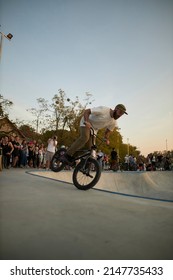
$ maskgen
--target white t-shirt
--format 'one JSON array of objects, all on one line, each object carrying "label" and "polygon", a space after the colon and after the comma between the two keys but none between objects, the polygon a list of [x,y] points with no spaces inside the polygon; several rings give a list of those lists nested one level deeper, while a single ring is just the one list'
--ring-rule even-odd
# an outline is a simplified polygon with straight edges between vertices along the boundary
[{"label": "white t-shirt", "polygon": [[57,145],[57,141],[56,140],[54,141],[53,139],[49,139],[48,142],[47,151],[54,153],[55,153],[55,149]]},{"label": "white t-shirt", "polygon": [[[90,122],[92,126],[96,131],[103,128],[107,128],[111,131],[113,131],[116,126],[117,128],[117,123],[115,119],[110,116],[110,108],[108,107],[103,106],[99,106],[91,109],[91,113],[89,116],[89,122]],[[84,121],[84,117],[82,117],[80,122],[80,126],[85,126]]]}]

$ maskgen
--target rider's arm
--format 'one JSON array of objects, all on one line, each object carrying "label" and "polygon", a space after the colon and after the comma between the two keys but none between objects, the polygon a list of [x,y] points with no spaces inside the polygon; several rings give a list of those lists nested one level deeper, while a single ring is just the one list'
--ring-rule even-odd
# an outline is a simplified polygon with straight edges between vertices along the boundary
[{"label": "rider's arm", "polygon": [[83,114],[84,118],[84,121],[85,125],[90,127],[91,126],[89,120],[89,116],[91,113],[91,109],[86,109],[84,112],[84,116]]},{"label": "rider's arm", "polygon": [[107,128],[105,131],[105,137],[106,143],[108,146],[110,142],[109,141],[109,137],[111,132],[112,131]]},{"label": "rider's arm", "polygon": [[108,127],[105,131],[105,138],[108,139],[109,139],[109,135],[110,137],[111,130],[109,130]]}]

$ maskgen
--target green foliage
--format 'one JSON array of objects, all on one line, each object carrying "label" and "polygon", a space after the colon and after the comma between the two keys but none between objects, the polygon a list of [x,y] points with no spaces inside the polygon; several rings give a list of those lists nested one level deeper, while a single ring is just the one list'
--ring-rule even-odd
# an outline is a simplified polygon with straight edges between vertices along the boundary
[{"label": "green foliage", "polygon": [[8,111],[13,104],[13,102],[7,99],[5,99],[0,93],[0,116],[3,117],[8,117],[9,114]]}]

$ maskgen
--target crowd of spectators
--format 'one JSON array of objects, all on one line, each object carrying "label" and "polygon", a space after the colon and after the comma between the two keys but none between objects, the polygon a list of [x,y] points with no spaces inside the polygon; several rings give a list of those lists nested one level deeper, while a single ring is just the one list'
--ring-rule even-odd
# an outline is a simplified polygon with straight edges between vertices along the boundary
[{"label": "crowd of spectators", "polygon": [[20,141],[18,136],[15,137],[11,136],[5,136],[1,138],[0,142],[0,146],[2,157],[2,167],[8,169],[11,167],[15,168],[19,167],[24,168],[30,167],[37,168],[46,168],[46,148],[43,144],[39,144],[36,140],[30,141],[28,142],[25,140]]},{"label": "crowd of spectators", "polygon": [[[134,157],[136,156],[130,155],[126,155],[123,160],[117,157],[114,164],[115,171],[119,170],[124,171],[154,171],[173,170],[173,152],[161,153],[150,153],[146,158],[142,156]],[[113,160],[109,161],[112,162],[112,161]],[[110,168],[111,170],[111,165]]]},{"label": "crowd of spectators", "polygon": [[100,158],[101,152],[100,150],[97,154],[97,158],[99,161],[102,167],[102,169],[106,170],[121,171],[154,171],[173,170],[173,152],[161,153],[151,153],[145,158],[144,156],[140,156],[136,157],[132,155],[128,155],[128,153],[122,160],[118,155],[118,154],[114,148],[113,148],[110,154],[111,155],[107,155],[102,153],[102,155]]},{"label": "crowd of spectators", "polygon": [[[6,169],[13,168],[25,168],[50,169],[50,161],[55,151],[57,144],[57,140],[55,136],[49,139],[47,145],[42,144],[44,143],[39,143],[35,140],[27,142],[26,140],[20,141],[19,137],[5,136],[0,138],[0,153],[2,156],[2,167]],[[151,153],[145,158],[139,155],[137,158],[132,155],[126,155],[123,159],[119,158],[117,151],[113,148],[110,154],[105,154],[100,150],[96,152],[95,156],[99,162],[100,165],[103,170],[124,171],[145,171],[168,170],[173,170],[173,152],[165,153]]]}]

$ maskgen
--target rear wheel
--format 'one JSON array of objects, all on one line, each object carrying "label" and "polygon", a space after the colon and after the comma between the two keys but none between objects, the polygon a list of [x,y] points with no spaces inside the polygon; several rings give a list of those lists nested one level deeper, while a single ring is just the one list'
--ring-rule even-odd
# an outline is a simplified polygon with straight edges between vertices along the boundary
[{"label": "rear wheel", "polygon": [[59,149],[54,155],[51,161],[50,166],[51,170],[55,172],[58,172],[62,170],[62,168],[63,170],[66,164],[62,161],[61,160],[61,159],[64,154],[65,152],[66,154],[66,149],[62,148],[63,149]]},{"label": "rear wheel", "polygon": [[98,161],[93,158],[89,157],[86,161],[86,159],[82,159],[82,160],[75,168],[73,174],[73,182],[76,187],[81,190],[87,190],[95,186],[99,180],[101,175],[101,169],[99,164]]}]

